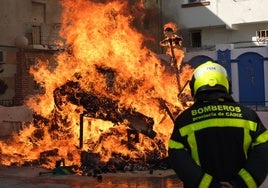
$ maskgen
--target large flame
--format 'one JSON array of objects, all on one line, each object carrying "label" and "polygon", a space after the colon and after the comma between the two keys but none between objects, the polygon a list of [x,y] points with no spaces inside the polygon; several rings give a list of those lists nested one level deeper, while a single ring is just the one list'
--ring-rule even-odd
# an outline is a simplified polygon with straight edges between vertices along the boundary
[{"label": "large flame", "polygon": [[[187,106],[184,96],[190,94],[187,86],[183,91],[183,95],[178,96],[179,90],[175,72],[171,70],[169,66],[161,61],[158,56],[144,45],[144,36],[133,27],[133,23],[135,11],[143,9],[143,5],[139,3],[134,5],[123,0],[102,2],[83,0],[65,0],[61,2],[63,7],[61,36],[64,40],[63,50],[56,54],[56,63],[40,61],[30,71],[36,81],[43,89],[43,93],[31,98],[25,102],[35,113],[34,121],[24,126],[20,133],[7,142],[0,142],[1,150],[1,164],[8,165],[16,164],[20,165],[35,161],[43,167],[51,168],[55,166],[55,161],[64,157],[67,165],[80,165],[81,151],[89,151],[100,154],[103,161],[108,161],[114,153],[119,153],[124,156],[135,159],[145,159],[148,151],[160,153],[158,157],[165,157],[168,139],[173,128],[172,115],[176,115]],[[85,113],[85,104],[70,102],[70,95],[74,98],[78,97],[75,92],[80,93],[88,94],[115,101],[119,110],[124,109],[137,112],[146,117],[152,118],[154,122],[153,130],[157,133],[153,139],[143,134],[139,134],[139,141],[133,143],[134,148],[130,149],[127,144],[127,131],[129,122],[121,121],[117,123],[104,118],[89,117],[85,115],[83,123],[83,146],[79,149],[79,142],[81,134],[81,114]],[[180,71],[180,81],[182,86],[189,78],[189,73],[193,70],[188,66],[184,66]],[[176,51],[178,56],[183,57],[183,51]],[[92,105],[89,100],[86,107]],[[54,91],[59,91],[56,97]],[[101,113],[107,115],[110,111]],[[139,122],[138,118],[132,121]],[[74,87],[71,83],[76,83]]]}]

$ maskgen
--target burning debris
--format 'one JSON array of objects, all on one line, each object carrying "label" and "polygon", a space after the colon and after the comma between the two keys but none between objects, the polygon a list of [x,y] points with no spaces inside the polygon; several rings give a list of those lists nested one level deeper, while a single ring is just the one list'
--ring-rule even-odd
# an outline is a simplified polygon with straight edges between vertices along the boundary
[{"label": "burning debris", "polygon": [[[82,121],[84,116],[98,119],[102,119],[108,121],[110,121],[115,124],[123,123],[123,122],[133,129],[144,134],[149,137],[153,139],[156,134],[153,130],[153,126],[154,122],[153,118],[146,116],[139,112],[135,111],[135,109],[127,108],[121,105],[119,105],[119,101],[114,100],[110,98],[92,93],[87,92],[82,90],[78,82],[69,81],[63,86],[54,90],[54,98],[57,109],[62,110],[61,105],[65,104],[64,103],[63,98],[72,104],[79,105],[83,106],[83,111],[79,120]],[[80,122],[80,125],[83,126],[83,122]]]},{"label": "burning debris", "polygon": [[[29,124],[24,124],[20,133],[13,136],[10,140],[0,143],[1,165],[38,165],[50,169],[54,169],[53,173],[57,173],[62,170],[71,167],[74,172],[78,173],[95,175],[99,172],[109,172],[133,170],[147,170],[155,168],[166,168],[167,142],[173,128],[173,120],[182,110],[188,106],[190,90],[186,84],[178,88],[178,83],[186,83],[192,70],[190,66],[180,66],[176,75],[168,71],[168,67],[174,66],[168,63],[164,66],[157,54],[144,47],[144,37],[133,26],[135,20],[131,13],[139,12],[143,6],[139,2],[114,0],[98,2],[83,0],[63,0],[62,28],[60,34],[65,41],[63,47],[68,46],[68,50],[59,51],[55,58],[57,63],[39,61],[36,65],[30,68],[30,72],[43,89],[43,92],[28,99],[26,103],[34,112],[34,121]],[[183,50],[174,50],[177,65],[181,65]]]}]

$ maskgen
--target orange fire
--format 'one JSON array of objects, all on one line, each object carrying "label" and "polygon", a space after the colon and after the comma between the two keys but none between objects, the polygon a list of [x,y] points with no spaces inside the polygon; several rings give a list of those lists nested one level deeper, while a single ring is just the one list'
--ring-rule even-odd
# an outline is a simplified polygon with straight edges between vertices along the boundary
[{"label": "orange fire", "polygon": [[[115,152],[133,159],[146,159],[148,152],[158,152],[161,159],[167,156],[166,150],[169,137],[173,127],[172,117],[167,111],[167,107],[174,118],[179,112],[188,107],[185,97],[190,93],[188,86],[183,90],[182,94],[178,97],[179,90],[175,72],[169,64],[161,61],[158,55],[143,45],[145,37],[132,26],[133,17],[127,1],[110,1],[106,3],[97,3],[93,1],[79,0],[65,0],[61,2],[63,7],[61,36],[64,40],[63,50],[56,54],[56,63],[39,61],[37,65],[31,67],[30,72],[43,89],[42,93],[31,98],[25,102],[35,113],[34,121],[29,124],[25,124],[20,133],[7,142],[0,142],[1,164],[6,165],[22,165],[26,163],[35,161],[45,168],[53,168],[57,160],[64,158],[67,165],[80,165],[81,151],[88,151],[100,154],[102,161],[108,161]],[[144,134],[139,134],[139,141],[132,143],[134,147],[130,149],[127,145],[127,130],[131,128],[131,123],[136,124],[142,128],[144,122],[137,118],[124,119],[116,123],[104,118],[95,118],[101,116],[96,113],[96,117],[84,116],[83,127],[83,146],[79,149],[79,142],[81,134],[81,114],[85,113],[85,108],[95,104],[91,104],[89,100],[86,106],[78,102],[70,102],[70,100],[77,101],[82,90],[84,94],[102,97],[116,102],[120,114],[121,107],[130,111],[134,111],[153,119],[153,129],[156,133],[155,138],[150,138]],[[182,86],[187,81],[192,70],[190,66],[183,66],[180,71],[179,78]],[[65,84],[75,82],[78,86],[69,91]],[[55,99],[55,92],[59,87],[61,89]],[[109,112],[104,111],[100,114],[107,117]],[[183,56],[183,51],[179,50],[177,54]],[[138,9],[143,8],[142,4],[138,4]],[[59,97],[61,92],[65,92]]]}]

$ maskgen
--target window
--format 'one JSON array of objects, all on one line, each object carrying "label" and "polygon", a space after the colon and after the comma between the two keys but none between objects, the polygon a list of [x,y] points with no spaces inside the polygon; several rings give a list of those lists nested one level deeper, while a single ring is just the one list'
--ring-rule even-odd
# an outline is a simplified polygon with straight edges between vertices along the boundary
[{"label": "window", "polygon": [[200,2],[200,0],[189,0],[189,4],[190,3]]},{"label": "window", "polygon": [[0,72],[1,74],[4,70],[2,66],[4,63],[4,58],[3,51],[0,51]]},{"label": "window", "polygon": [[32,44],[41,44],[41,27],[39,26],[32,26]]},{"label": "window", "polygon": [[207,1],[208,0],[188,0],[188,3],[199,3]]},{"label": "window", "polygon": [[4,59],[3,55],[4,57],[3,52],[3,51],[0,51],[0,63],[3,63]]},{"label": "window", "polygon": [[256,31],[256,36],[257,40],[268,40],[268,30],[260,30]]},{"label": "window", "polygon": [[206,0],[185,0],[185,3],[180,6],[183,8],[187,8],[201,6],[206,6],[210,5],[210,1]]},{"label": "window", "polygon": [[201,47],[201,32],[199,31],[192,31],[190,34],[191,46],[194,47]]},{"label": "window", "polygon": [[41,26],[39,26],[43,23],[45,23],[45,8],[46,8],[45,4],[36,2],[32,2],[32,14],[31,16],[33,25],[32,28],[32,36],[31,40],[32,44],[36,45],[37,44],[41,44]]}]

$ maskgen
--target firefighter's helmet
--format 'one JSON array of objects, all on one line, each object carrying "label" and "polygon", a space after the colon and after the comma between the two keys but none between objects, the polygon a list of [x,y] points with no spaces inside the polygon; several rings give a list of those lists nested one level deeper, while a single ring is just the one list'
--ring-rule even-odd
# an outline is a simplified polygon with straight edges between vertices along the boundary
[{"label": "firefighter's helmet", "polygon": [[190,82],[190,86],[192,95],[194,97],[199,93],[203,91],[220,91],[228,93],[230,93],[230,82],[225,68],[219,64],[211,61],[208,61],[198,66],[194,71],[192,78]]}]

